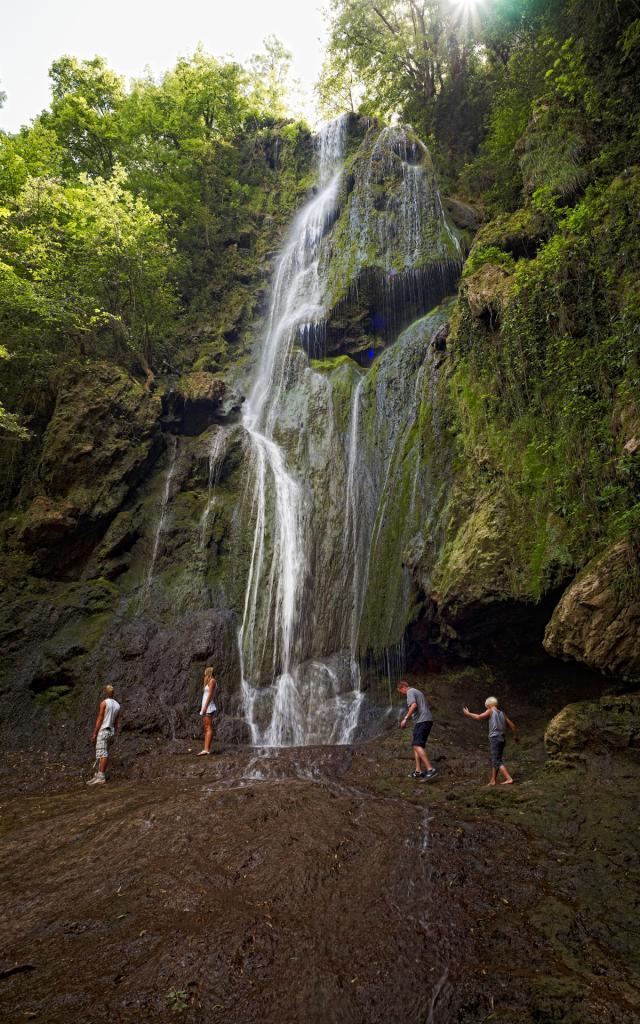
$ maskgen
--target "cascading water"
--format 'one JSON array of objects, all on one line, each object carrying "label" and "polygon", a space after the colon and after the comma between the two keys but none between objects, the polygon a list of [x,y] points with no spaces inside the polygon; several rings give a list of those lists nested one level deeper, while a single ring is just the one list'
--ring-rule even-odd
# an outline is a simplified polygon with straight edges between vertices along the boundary
[{"label": "cascading water", "polygon": [[[255,486],[253,497],[255,528],[239,643],[244,703],[254,742],[268,745],[301,744],[308,741],[309,693],[303,695],[296,657],[296,641],[307,566],[302,509],[302,486],[286,468],[284,454],[273,436],[291,347],[302,325],[322,321],[323,282],[319,270],[321,242],[335,215],[347,120],[339,117],[320,134],[319,191],[297,217],[276,269],[267,327],[256,380],[244,406],[243,423],[252,444],[254,456]],[[272,633],[271,671],[274,677],[271,713],[266,724],[260,724],[256,716],[256,702],[261,696],[255,684],[261,673],[267,634]],[[272,534],[269,538],[267,501],[270,493],[274,499]]]},{"label": "cascading water", "polygon": [[154,577],[155,568],[160,548],[162,534],[165,528],[171,490],[171,486],[176,466],[177,440],[173,435],[168,442],[169,458],[160,505],[160,509],[155,532],[151,556],[145,580],[141,592],[139,603],[141,608],[145,605],[150,593]]},{"label": "cascading water", "polygon": [[[401,414],[394,415],[389,398],[395,382],[393,357],[377,375],[359,375],[355,364],[343,368],[351,398],[348,424],[340,428],[333,410],[332,381],[310,367],[300,348],[312,352],[326,325],[331,292],[332,229],[341,212],[338,207],[348,119],[340,118],[328,125],[319,136],[318,190],[296,217],[275,269],[270,303],[256,376],[243,410],[243,424],[249,444],[253,472],[247,500],[253,530],[241,626],[238,635],[244,709],[255,744],[269,746],[351,742],[358,730],[365,698],[361,675],[364,654],[388,680],[402,668],[402,624],[408,600],[408,573],[399,562],[390,600],[400,600],[401,607],[383,623],[389,640],[371,660],[361,634],[372,585],[373,564],[388,543],[386,511],[392,504],[389,497],[407,460],[401,450],[416,421],[421,396],[416,377],[431,342],[422,335],[408,346],[407,365],[412,391],[400,404]],[[393,214],[397,223],[386,235],[378,223],[375,229],[379,249],[403,239],[408,274],[419,254],[426,274],[430,270],[424,247],[424,226],[441,219],[439,239],[449,233],[437,192],[426,186],[422,170],[406,156]],[[417,462],[407,503],[411,530],[420,506]],[[446,240],[434,245],[434,267],[452,247]],[[398,132],[385,129],[380,135],[398,149]],[[366,437],[372,426],[380,435],[372,446]],[[369,175],[379,186],[380,166]],[[434,300],[451,290],[446,281]],[[381,269],[392,262],[384,251]]]}]

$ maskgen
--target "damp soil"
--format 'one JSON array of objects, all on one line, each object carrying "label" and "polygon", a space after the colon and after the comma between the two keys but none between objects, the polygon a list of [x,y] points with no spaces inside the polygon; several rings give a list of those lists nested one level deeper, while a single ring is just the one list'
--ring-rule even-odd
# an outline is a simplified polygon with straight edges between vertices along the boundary
[{"label": "damp soil", "polygon": [[3,924],[0,954],[0,1018],[7,1024],[32,1020],[50,1024],[125,1024],[173,1021],[214,1024],[468,1024],[494,1020],[507,1024],[623,1024],[640,1019],[639,794],[638,765],[631,755],[578,753],[550,764],[541,741],[544,723],[566,696],[539,690],[535,701],[512,695],[508,709],[523,730],[522,743],[508,750],[516,785],[488,790],[484,726],[461,718],[463,701],[479,707],[487,685],[477,674],[412,680],[429,690],[436,720],[429,748],[440,775],[430,784],[410,781],[409,735],[394,728],[376,740],[352,747],[273,750],[218,748],[210,758],[196,758],[196,744],[123,734],[107,786],[86,788],[89,765],[36,752],[10,755],[1,772],[1,853]]}]

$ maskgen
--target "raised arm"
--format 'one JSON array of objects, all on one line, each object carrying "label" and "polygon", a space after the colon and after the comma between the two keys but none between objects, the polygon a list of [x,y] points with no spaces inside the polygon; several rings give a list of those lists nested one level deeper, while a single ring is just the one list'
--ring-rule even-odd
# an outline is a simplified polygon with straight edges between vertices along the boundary
[{"label": "raised arm", "polygon": [[98,717],[97,717],[93,733],[92,732],[91,742],[95,742],[99,731],[103,721],[106,707],[106,700],[103,700],[100,705]]},{"label": "raised arm", "polygon": [[471,712],[467,706],[463,706],[463,714],[467,717],[476,720],[480,720],[485,719],[489,717],[493,709],[490,708],[479,714]]}]

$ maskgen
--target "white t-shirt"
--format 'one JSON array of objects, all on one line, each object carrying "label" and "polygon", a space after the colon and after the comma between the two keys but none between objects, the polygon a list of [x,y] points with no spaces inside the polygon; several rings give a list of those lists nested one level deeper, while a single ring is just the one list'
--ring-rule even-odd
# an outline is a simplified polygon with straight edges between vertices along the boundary
[{"label": "white t-shirt", "polygon": [[114,698],[106,698],[105,703],[105,709],[101,729],[114,728],[114,724],[121,707],[119,703]]},{"label": "white t-shirt", "polygon": [[205,705],[209,688],[208,682],[204,687],[200,714],[211,714],[215,713],[217,709],[213,699],[211,699],[208,706],[205,711]]}]

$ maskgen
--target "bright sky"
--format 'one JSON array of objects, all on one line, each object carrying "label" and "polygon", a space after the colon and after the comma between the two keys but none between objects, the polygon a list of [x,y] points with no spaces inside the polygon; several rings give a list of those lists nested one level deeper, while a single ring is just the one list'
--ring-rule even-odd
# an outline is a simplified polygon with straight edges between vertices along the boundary
[{"label": "bright sky", "polygon": [[0,112],[0,128],[13,132],[36,116],[49,102],[48,68],[54,59],[66,53],[85,60],[99,53],[114,70],[128,78],[140,76],[148,65],[156,77],[173,65],[178,57],[191,53],[200,41],[207,51],[217,56],[232,55],[242,62],[261,49],[264,37],[274,33],[294,55],[292,74],[309,94],[320,69],[324,23],[321,12],[325,0],[150,0],[7,0],[0,29],[0,90],[7,93],[7,100]]}]

